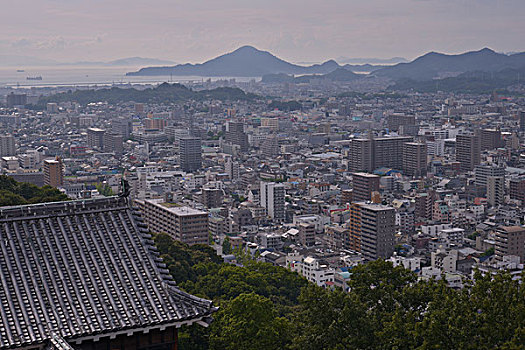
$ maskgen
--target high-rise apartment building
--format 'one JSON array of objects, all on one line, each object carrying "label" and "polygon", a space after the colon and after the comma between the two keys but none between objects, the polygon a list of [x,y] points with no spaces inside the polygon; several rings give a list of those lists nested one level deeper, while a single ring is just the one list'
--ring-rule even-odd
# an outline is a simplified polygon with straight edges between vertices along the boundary
[{"label": "high-rise apartment building", "polygon": [[238,162],[234,161],[233,161],[232,157],[228,157],[225,162],[225,171],[228,175],[228,176],[231,180],[235,180],[239,179],[240,175],[240,167]]},{"label": "high-rise apartment building", "polygon": [[504,147],[504,140],[503,142],[501,131],[497,129],[484,129],[480,131],[481,151],[488,150],[492,150],[497,148]]},{"label": "high-rise apartment building", "polygon": [[354,172],[363,171],[373,171],[375,166],[373,159],[373,150],[374,140],[370,139],[353,139],[350,145],[349,158],[348,166],[350,171],[356,171]]},{"label": "high-rise apartment building", "polygon": [[434,192],[427,192],[425,193],[418,193],[415,197],[415,214],[416,218],[421,218],[430,220],[432,219],[433,207],[435,196]]},{"label": "high-rise apartment building", "polygon": [[216,188],[203,188],[201,192],[201,203],[207,208],[216,208],[221,207],[223,198],[223,190]]},{"label": "high-rise apartment building", "polygon": [[180,164],[182,170],[188,172],[192,172],[197,170],[202,167],[202,156],[201,139],[196,137],[188,136],[180,138],[179,144]]},{"label": "high-rise apartment building", "polygon": [[353,195],[353,201],[371,201],[372,193],[379,191],[379,187],[380,177],[377,175],[365,173],[353,173],[352,175]]},{"label": "high-rise apartment building", "polygon": [[488,177],[505,177],[505,168],[501,166],[493,165],[477,165],[474,170],[475,178],[475,182],[474,182],[476,186],[486,188],[487,186],[487,181]]},{"label": "high-rise apartment building", "polygon": [[141,201],[137,200],[136,202],[150,231],[157,233],[166,233],[174,239],[190,245],[197,244],[208,244],[208,213],[184,206],[176,206],[167,204],[160,200],[147,200]]},{"label": "high-rise apartment building", "polygon": [[350,145],[349,158],[349,170],[355,172],[363,171],[367,172],[371,172],[377,168],[384,167],[401,170],[403,165],[403,148],[405,143],[414,141],[412,137],[382,137],[384,138],[353,139]]},{"label": "high-rise apartment building", "polygon": [[387,116],[386,121],[387,119],[387,125],[389,130],[397,132],[401,126],[415,125],[416,123],[415,116],[413,115],[396,114],[392,114]]},{"label": "high-rise apartment building", "polygon": [[349,248],[361,252],[364,259],[368,261],[382,258],[387,259],[393,254],[394,248],[395,224],[395,209],[391,207],[379,204],[373,204],[365,202],[354,202],[351,207],[350,214],[350,231]]},{"label": "high-rise apartment building", "polygon": [[104,129],[96,128],[88,128],[87,131],[87,141],[88,147],[99,150],[103,150],[104,144],[104,137],[105,131]]},{"label": "high-rise apartment building", "polygon": [[53,187],[60,187],[64,185],[63,178],[63,172],[64,174],[63,164],[60,158],[58,157],[54,160],[44,160],[43,166],[44,178],[44,184]]},{"label": "high-rise apartment building", "polygon": [[111,124],[112,130],[111,130],[113,134],[119,134],[123,136],[123,139],[128,139],[133,131],[133,127],[132,120],[125,118],[119,118],[112,120]]},{"label": "high-rise apartment building", "polygon": [[403,144],[403,171],[405,175],[417,177],[422,177],[426,175],[427,171],[427,148],[425,143],[408,142]]},{"label": "high-rise apartment building", "polygon": [[244,123],[240,122],[228,121],[226,125],[225,140],[228,144],[229,143],[240,146],[240,152],[244,152],[248,151],[249,144],[248,141],[248,135],[244,131]]},{"label": "high-rise apartment building", "polygon": [[346,189],[341,191],[341,205],[345,205],[351,203],[353,200],[353,190],[351,189]]},{"label": "high-rise apartment building", "polygon": [[466,171],[472,171],[476,166],[480,164],[481,152],[480,136],[473,134],[461,134],[456,136],[456,161],[460,163],[460,170],[465,172]]},{"label": "high-rise apartment building", "polygon": [[145,119],[144,125],[146,129],[151,130],[158,130],[163,131],[167,125],[167,123],[166,119],[162,118],[155,117],[152,115]]},{"label": "high-rise apartment building", "polygon": [[16,94],[12,92],[6,96],[6,104],[8,108],[14,107],[17,106],[23,106],[28,103],[27,102],[27,95],[25,94]]},{"label": "high-rise apartment building", "polygon": [[284,221],[285,217],[285,190],[284,185],[272,182],[261,182],[260,189],[260,198],[261,206],[265,208],[269,217],[275,221],[280,222]]},{"label": "high-rise apartment building", "polygon": [[498,260],[502,261],[504,256],[512,255],[520,257],[520,261],[521,263],[525,262],[525,228],[520,226],[503,226],[496,229],[495,248],[495,255]]},{"label": "high-rise apartment building", "polygon": [[0,157],[11,156],[17,155],[16,154],[16,148],[15,139],[13,135],[0,135]]},{"label": "high-rise apartment building", "polygon": [[276,136],[272,135],[271,136],[267,136],[264,140],[261,145],[261,153],[267,158],[271,158],[276,156],[279,155],[280,151],[279,145],[279,141]]},{"label": "high-rise apartment building", "polygon": [[521,201],[521,205],[525,207],[525,177],[521,177],[519,178],[514,178],[510,180],[509,185],[509,194],[511,199],[513,199]]},{"label": "high-rise apartment building", "polygon": [[109,152],[114,153],[117,155],[121,155],[123,152],[123,136],[119,134],[105,133],[103,139],[103,148],[104,152]]},{"label": "high-rise apartment building", "polygon": [[495,206],[500,205],[504,203],[505,189],[505,178],[502,176],[488,176],[487,179],[487,201],[491,206]]},{"label": "high-rise apartment building", "polygon": [[303,246],[310,247],[315,245],[315,225],[310,223],[303,223],[303,222],[298,224],[298,226],[299,234],[298,232],[299,241]]}]

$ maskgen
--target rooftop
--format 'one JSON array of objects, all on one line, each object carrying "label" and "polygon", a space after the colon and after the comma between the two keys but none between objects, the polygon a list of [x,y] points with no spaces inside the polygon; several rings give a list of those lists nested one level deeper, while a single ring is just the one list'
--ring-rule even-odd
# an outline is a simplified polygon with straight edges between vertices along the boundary
[{"label": "rooftop", "polygon": [[0,318],[0,349],[50,343],[52,336],[56,335],[70,342],[123,331],[132,332],[149,328],[197,322],[208,316],[215,310],[210,301],[194,297],[179,290],[159,256],[138,211],[132,208],[126,198],[111,197],[99,199],[60,202],[0,208]]}]

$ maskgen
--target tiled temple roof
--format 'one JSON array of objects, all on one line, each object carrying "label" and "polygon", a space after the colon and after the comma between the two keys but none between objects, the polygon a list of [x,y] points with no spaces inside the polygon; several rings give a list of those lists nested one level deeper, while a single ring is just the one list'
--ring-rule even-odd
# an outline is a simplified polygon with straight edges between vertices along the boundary
[{"label": "tiled temple roof", "polygon": [[112,197],[108,198],[0,208],[0,349],[47,343],[55,336],[70,341],[75,339],[107,334],[112,332],[145,328],[157,325],[193,322],[208,316],[215,310],[210,301],[195,297],[181,291],[175,286],[151,239],[138,211],[130,207],[126,198]]}]

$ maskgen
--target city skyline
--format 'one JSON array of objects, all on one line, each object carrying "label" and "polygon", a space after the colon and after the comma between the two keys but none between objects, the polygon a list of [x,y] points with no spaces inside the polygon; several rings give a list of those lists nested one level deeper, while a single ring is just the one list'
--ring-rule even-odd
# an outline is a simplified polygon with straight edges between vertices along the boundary
[{"label": "city skyline", "polygon": [[429,51],[456,53],[488,47],[500,52],[522,51],[520,39],[525,27],[519,17],[525,8],[525,4],[517,0],[506,0],[497,2],[466,0],[462,1],[406,0],[397,1],[394,7],[390,1],[378,0],[363,2],[334,0],[322,3],[289,0],[284,3],[255,1],[247,3],[235,0],[191,3],[158,0],[144,4],[134,0],[104,2],[96,0],[88,4],[80,1],[47,0],[43,1],[23,0],[5,5],[0,26],[0,51],[4,55],[21,55],[66,62],[93,60],[109,60],[132,56],[152,57],[179,62],[201,62],[244,45],[252,45],[260,49],[269,51],[286,60],[294,62],[317,62],[332,58],[355,57],[389,58],[401,56],[410,60]]}]

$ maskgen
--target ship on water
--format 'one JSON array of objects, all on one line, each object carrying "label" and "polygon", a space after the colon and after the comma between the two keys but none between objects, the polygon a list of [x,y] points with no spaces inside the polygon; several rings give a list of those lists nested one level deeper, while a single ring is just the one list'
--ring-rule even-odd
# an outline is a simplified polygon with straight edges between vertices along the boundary
[{"label": "ship on water", "polygon": [[25,70],[21,69],[19,69],[16,71],[20,73],[21,72],[25,72]]},{"label": "ship on water", "polygon": [[26,76],[26,80],[41,80],[43,79],[42,76],[36,76],[30,77],[32,76],[28,76],[27,78]]}]

